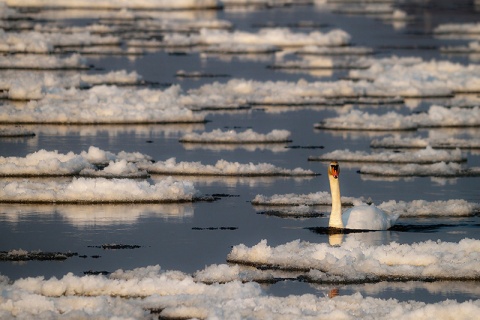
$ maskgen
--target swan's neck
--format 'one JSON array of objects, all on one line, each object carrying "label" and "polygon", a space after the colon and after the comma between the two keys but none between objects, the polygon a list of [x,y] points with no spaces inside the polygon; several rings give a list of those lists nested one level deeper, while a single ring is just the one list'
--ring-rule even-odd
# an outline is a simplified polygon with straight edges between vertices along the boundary
[{"label": "swan's neck", "polygon": [[339,178],[335,179],[333,176],[329,176],[330,185],[332,200],[332,208],[329,221],[329,227],[338,228],[344,228],[342,220],[342,215],[341,198],[340,193]]}]

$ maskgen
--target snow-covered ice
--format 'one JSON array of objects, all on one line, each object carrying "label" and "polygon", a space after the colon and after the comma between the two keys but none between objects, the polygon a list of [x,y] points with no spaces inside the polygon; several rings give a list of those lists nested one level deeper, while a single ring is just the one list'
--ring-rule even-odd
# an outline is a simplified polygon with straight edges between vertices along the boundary
[{"label": "snow-covered ice", "polygon": [[126,8],[133,9],[153,9],[176,10],[195,9],[218,8],[220,7],[221,2],[217,0],[178,0],[173,2],[168,0],[121,0],[117,1],[111,0],[94,0],[76,1],[54,0],[3,0],[7,5],[15,7],[47,7],[60,9],[67,8],[72,8],[76,9],[83,8],[106,9],[122,9]]},{"label": "snow-covered ice", "polygon": [[42,182],[25,180],[6,181],[0,182],[0,202],[10,202],[25,203],[29,202],[42,203],[118,203],[155,202],[159,203],[174,202],[192,202],[198,194],[198,191],[190,181],[178,181],[168,177],[152,185],[146,181],[138,181],[127,179],[83,178],[75,178],[68,182],[48,180]]},{"label": "snow-covered ice", "polygon": [[[86,88],[90,86],[106,84],[114,85],[134,85],[139,84],[141,80],[141,76],[135,72],[126,72],[125,70],[113,71],[105,73],[92,74],[82,73],[73,73],[69,72],[63,73],[37,72],[33,74],[29,72],[18,72],[10,70],[0,72],[0,89],[5,90],[4,97],[13,100],[35,100],[44,98],[50,91],[54,91],[60,88]],[[59,66],[54,62],[55,67]]]},{"label": "snow-covered ice", "polygon": [[258,133],[250,129],[240,132],[233,130],[223,131],[219,129],[216,129],[210,132],[196,133],[187,133],[180,138],[180,142],[197,143],[209,143],[232,144],[252,143],[256,144],[263,143],[283,143],[290,142],[290,132],[286,130],[272,130],[271,132],[264,134]]},{"label": "snow-covered ice", "polygon": [[49,70],[56,69],[86,69],[90,68],[86,64],[84,59],[78,54],[74,54],[68,57],[46,56],[48,55],[19,54],[21,55],[16,55],[0,56],[0,69],[45,69]]},{"label": "snow-covered ice", "polygon": [[33,53],[40,54],[51,53],[64,47],[75,46],[83,46],[100,45],[104,46],[109,45],[120,45],[121,39],[115,36],[101,36],[92,34],[88,32],[72,34],[58,33],[43,33],[34,31],[22,32],[24,33],[6,32],[2,28],[0,31],[0,52],[11,53]]},{"label": "snow-covered ice", "polygon": [[364,174],[384,176],[424,176],[447,177],[475,177],[480,176],[480,167],[466,167],[461,164],[452,162],[447,163],[445,162],[438,162],[440,163],[428,164],[425,165],[412,163],[401,165],[392,165],[382,164],[373,166],[369,165],[362,166],[359,170],[359,173]]},{"label": "snow-covered ice", "polygon": [[[102,150],[96,147],[92,146],[86,151],[82,151],[79,155],[72,152],[65,154],[54,151],[48,151],[43,149],[33,153],[28,154],[24,157],[0,157],[0,176],[63,176],[80,175],[114,177],[145,177],[147,173],[138,169],[134,162],[150,162],[152,157],[138,153],[132,153],[123,151],[117,154]],[[99,171],[96,165],[104,166],[106,167]]]},{"label": "snow-covered ice", "polygon": [[430,240],[409,245],[393,242],[386,245],[370,246],[348,236],[343,244],[334,247],[324,243],[313,243],[297,240],[275,247],[268,246],[266,239],[251,247],[241,244],[233,247],[227,258],[228,262],[291,270],[303,270],[307,272],[307,276],[314,282],[366,282],[392,279],[397,280],[478,280],[480,276],[478,268],[478,253],[480,241],[473,239],[464,239],[457,243]]},{"label": "snow-covered ice", "polygon": [[151,164],[142,164],[139,166],[145,169],[150,173],[155,174],[182,175],[194,175],[233,176],[312,176],[316,174],[313,171],[300,168],[290,169],[281,168],[268,163],[257,163],[259,164],[249,163],[243,164],[241,163],[222,160],[217,161],[214,165],[205,165],[199,162],[177,162],[175,158],[171,158],[164,161],[157,161]]},{"label": "snow-covered ice", "polygon": [[459,149],[451,150],[453,151],[441,150],[436,150],[429,146],[425,148],[417,151],[409,152],[401,152],[387,151],[370,153],[363,151],[337,150],[318,156],[311,156],[307,159],[310,161],[332,161],[334,160],[346,162],[363,162],[386,163],[408,163],[429,164],[439,162],[462,162],[466,161],[466,158]]},{"label": "snow-covered ice", "polygon": [[429,146],[433,148],[456,149],[476,149],[480,148],[480,141],[477,139],[464,139],[452,137],[436,138],[408,137],[404,137],[400,139],[396,137],[389,136],[379,139],[375,139],[371,141],[370,146],[373,148],[425,148]]},{"label": "snow-covered ice", "polygon": [[[461,199],[446,200],[428,201],[424,200],[402,201],[391,200],[380,203],[378,207],[391,214],[398,214],[402,217],[433,216],[471,216],[480,213],[480,203],[471,202]],[[308,207],[315,206],[331,206],[331,193],[324,191],[307,194],[276,194],[271,196],[267,196],[258,194],[251,202],[253,206],[270,207],[279,207],[283,216],[305,216],[312,215]],[[342,196],[342,205],[349,206],[373,202],[370,198],[366,199],[362,197],[346,197]],[[324,211],[330,211],[329,207]]]},{"label": "snow-covered ice", "polygon": [[281,47],[301,47],[310,45],[323,46],[341,46],[348,45],[351,38],[349,34],[342,30],[337,29],[324,33],[317,31],[313,31],[309,33],[295,33],[286,28],[268,28],[262,29],[255,33],[243,31],[233,31],[206,29],[201,29],[199,34],[186,35],[176,34],[172,34],[166,35],[162,42],[164,46],[198,46],[202,45],[207,46],[223,45],[228,44],[232,46],[240,45],[259,46],[269,45]]},{"label": "snow-covered ice", "polygon": [[[450,300],[434,303],[426,303],[415,301],[401,302],[395,299],[385,299],[365,297],[361,294],[319,297],[311,294],[276,297],[266,295],[258,283],[250,282],[243,283],[237,280],[242,278],[242,273],[237,267],[224,265],[210,266],[192,276],[176,270],[166,271],[157,265],[129,270],[118,270],[109,275],[96,275],[76,276],[70,273],[58,278],[31,277],[10,282],[8,278],[2,277],[0,284],[4,298],[0,304],[2,318],[20,317],[26,319],[42,318],[115,317],[119,319],[148,318],[153,315],[165,318],[238,319],[246,318],[271,319],[272,315],[280,319],[316,319],[320,318],[338,319],[379,318],[416,319],[420,317],[426,319],[470,319],[480,311],[480,300],[461,302]],[[343,272],[335,263],[343,263],[356,257],[358,264],[346,269],[345,274],[359,269],[361,273],[355,279],[361,278],[367,272],[375,278],[375,271],[385,273],[405,270],[416,276],[424,269],[426,273],[456,272],[447,268],[458,267],[454,260],[437,267],[431,265],[436,261],[447,260],[446,256],[434,250],[438,244],[434,242],[420,243],[417,247],[396,245],[389,248],[372,248],[364,255],[358,253],[359,246],[347,241],[343,248],[304,243],[292,243],[270,249],[270,255],[276,258],[282,250],[284,258],[290,257],[289,265],[304,262],[316,265],[323,254],[330,263],[325,262],[331,272]],[[468,270],[468,263],[472,256],[472,248],[465,247],[473,242],[468,239],[458,244],[444,243],[449,246],[449,254],[459,258],[466,263],[459,265],[461,271]],[[317,281],[323,281],[319,271],[311,270],[308,276]],[[411,253],[405,266],[387,264],[402,261],[405,253]],[[297,249],[302,255],[302,261],[296,261],[292,256]],[[221,282],[227,279],[226,283],[201,283],[202,278]],[[261,246],[267,246],[264,241],[256,246],[261,257]],[[461,249],[464,256],[450,249]],[[241,251],[240,245],[231,250]],[[251,272],[247,277],[259,272]]]},{"label": "snow-covered ice", "polygon": [[[40,100],[28,102],[23,108],[18,108],[14,105],[4,104],[0,112],[0,122],[9,123],[76,123],[80,124],[105,123],[193,123],[206,121],[203,114],[195,113],[188,109],[178,102],[181,89],[177,85],[164,90],[124,88],[113,86],[100,85],[87,90],[80,90],[75,88],[48,90]],[[25,97],[31,97],[30,93],[24,92]],[[36,90],[41,92],[41,83]]]},{"label": "snow-covered ice", "polygon": [[347,113],[334,118],[329,118],[325,119],[321,122],[315,124],[315,128],[320,129],[353,130],[381,130],[385,131],[394,130],[412,130],[417,128],[440,127],[473,127],[480,126],[480,107],[464,108],[455,107],[449,108],[435,105],[431,105],[427,112],[408,115],[403,115],[393,111],[388,112],[382,115],[360,111],[355,109]]},{"label": "snow-covered ice", "polygon": [[[253,200],[251,201],[253,205],[270,206],[300,205],[306,205],[310,206],[319,205],[331,205],[331,193],[324,191],[314,192],[316,193],[302,194],[276,194],[269,196],[257,194]],[[342,196],[341,199],[343,205],[347,205],[349,206],[364,203],[372,200],[362,198],[348,197]]]}]

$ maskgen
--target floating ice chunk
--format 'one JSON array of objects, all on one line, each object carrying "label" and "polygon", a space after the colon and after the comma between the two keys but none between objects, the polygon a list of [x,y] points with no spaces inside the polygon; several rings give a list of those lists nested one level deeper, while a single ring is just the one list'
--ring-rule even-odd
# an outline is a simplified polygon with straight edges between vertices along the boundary
[{"label": "floating ice chunk", "polygon": [[353,110],[346,114],[338,116],[337,118],[328,118],[319,123],[315,124],[315,128],[322,129],[353,130],[412,130],[421,127],[467,127],[480,125],[480,107],[466,108],[460,108],[456,107],[450,108],[432,105],[426,113],[421,113],[404,116],[395,112],[389,112],[382,115],[372,114],[358,110]]},{"label": "floating ice chunk", "polygon": [[196,143],[223,143],[221,144],[230,143],[283,143],[290,142],[289,138],[291,134],[288,130],[273,130],[266,134],[262,134],[255,132],[251,129],[241,132],[237,132],[234,130],[223,131],[219,129],[216,129],[210,132],[205,132],[200,134],[194,133],[186,133],[180,140],[181,142]]},{"label": "floating ice chunk", "polygon": [[[64,154],[58,153],[58,151],[50,151],[42,150],[29,154],[25,157],[0,157],[0,176],[65,176],[82,174],[112,177],[116,175],[124,177],[145,177],[147,173],[139,170],[136,165],[129,162],[151,162],[151,157],[137,152],[131,153],[123,151],[117,154],[102,150],[92,145],[87,152],[83,151],[78,155],[71,152]],[[93,165],[108,165],[105,169],[97,172]]]},{"label": "floating ice chunk", "polygon": [[[307,194],[276,194],[271,196],[259,195],[261,194],[256,195],[252,202],[253,205],[273,206],[298,205],[306,205],[310,206],[317,205],[331,205],[331,193],[324,191],[319,191],[319,192]],[[364,202],[369,201],[362,198],[348,197],[341,196],[341,200],[343,205],[350,205],[360,204]]]},{"label": "floating ice chunk", "polygon": [[213,9],[221,7],[221,2],[217,0],[178,0],[174,1],[164,0],[120,0],[116,1],[108,0],[92,0],[76,1],[54,0],[8,0],[4,1],[10,6],[17,7],[39,7],[64,8],[113,9],[162,9],[166,10],[205,9],[209,8]]},{"label": "floating ice chunk", "polygon": [[476,167],[466,168],[458,163],[451,163],[439,162],[439,163],[423,165],[419,164],[391,165],[362,166],[358,172],[362,174],[366,174],[384,176],[425,176],[448,177],[473,177],[480,176],[480,167]]},{"label": "floating ice chunk", "polygon": [[100,170],[97,170],[89,168],[83,169],[79,174],[86,177],[95,177],[118,178],[148,178],[148,173],[144,170],[140,170],[134,163],[128,162],[124,159],[116,162],[111,161],[106,167]]},{"label": "floating ice chunk", "polygon": [[449,53],[449,54],[453,53],[458,54],[462,54],[479,53],[480,51],[480,42],[476,41],[472,41],[474,42],[469,42],[468,45],[464,46],[445,46],[440,48],[441,53]]},{"label": "floating ice chunk", "polygon": [[[334,297],[320,297],[310,294],[279,297],[265,295],[258,283],[252,282],[242,283],[236,280],[248,279],[268,272],[257,270],[244,271],[236,266],[214,265],[196,273],[193,277],[179,271],[162,271],[159,266],[151,266],[129,270],[117,270],[109,276],[97,275],[76,276],[70,273],[58,279],[38,277],[21,279],[11,282],[5,277],[0,277],[0,285],[4,298],[0,303],[0,308],[3,317],[42,318],[76,317],[95,318],[131,318],[136,319],[152,317],[149,310],[162,310],[154,316],[169,318],[223,318],[234,319],[241,318],[264,319],[283,317],[287,319],[308,319],[321,317],[330,318],[418,318],[428,314],[433,320],[447,317],[463,320],[470,319],[480,312],[480,300],[459,303],[452,300],[431,304],[411,300],[403,302],[393,299],[383,299],[364,297],[359,293]],[[369,253],[365,256],[358,254],[358,258],[363,265],[370,256],[375,256],[375,263],[383,253],[382,267],[396,254],[404,254],[398,244],[394,252],[388,249],[383,252]],[[341,248],[328,247],[332,252],[330,260],[334,263],[336,259],[347,259],[359,251],[354,247],[352,253],[344,249],[345,258],[337,255]],[[236,279],[227,283],[217,283],[223,280]],[[426,252],[426,258],[438,252]],[[319,273],[314,270],[309,273],[311,277]],[[407,251],[408,262],[414,260]],[[334,267],[336,272],[341,272],[343,268]],[[372,263],[374,270],[378,270],[377,265]],[[460,271],[467,267],[462,264]],[[297,260],[291,257],[292,264]],[[469,254],[472,249],[465,248]],[[204,278],[208,284],[201,283]],[[428,243],[434,247],[436,243]],[[453,252],[455,257],[459,252]],[[468,261],[469,256],[463,258]]]},{"label": "floating ice chunk", "polygon": [[177,162],[175,158],[171,158],[165,161],[158,161],[154,163],[145,165],[141,164],[140,167],[145,169],[150,173],[155,174],[178,175],[194,175],[247,176],[312,176],[316,174],[312,171],[299,168],[296,168],[292,170],[278,167],[268,163],[264,163],[252,164],[254,163],[243,164],[236,162],[229,162],[224,160],[220,160],[214,165],[204,165],[199,162]]},{"label": "floating ice chunk", "polygon": [[395,112],[388,112],[382,115],[372,114],[358,110],[352,110],[348,113],[334,118],[329,118],[313,125],[317,129],[346,130],[386,131],[399,130],[414,130],[418,127],[412,121]]},{"label": "floating ice chunk", "polygon": [[193,201],[198,192],[194,187],[192,183],[188,181],[177,181],[169,177],[153,185],[145,181],[136,181],[124,179],[84,178],[75,178],[70,182],[60,182],[52,181],[38,182],[26,180],[0,183],[1,188],[0,195],[0,202],[17,202],[21,203],[25,202],[66,203],[117,203],[156,202],[160,203],[171,202],[189,202]]},{"label": "floating ice chunk", "polygon": [[55,48],[71,46],[109,45],[116,45],[120,44],[120,38],[113,36],[103,36],[93,35],[88,32],[72,34],[58,33],[41,33],[33,31],[25,32],[21,33],[7,32],[0,30],[0,52],[17,53],[46,53],[53,52]]},{"label": "floating ice chunk", "polygon": [[[116,71],[100,74],[93,74],[51,73],[47,72],[37,73],[28,73],[9,70],[2,73],[0,80],[0,88],[7,91],[7,98],[14,100],[36,100],[41,99],[51,91],[61,88],[83,88],[94,85],[107,84],[138,84],[142,78],[135,72],[128,73],[124,70]],[[51,66],[56,68],[58,66]]]},{"label": "floating ice chunk", "polygon": [[458,149],[452,151],[440,150],[435,150],[428,146],[426,148],[418,151],[410,152],[397,152],[389,151],[370,153],[363,151],[337,150],[318,156],[311,156],[307,159],[310,161],[331,161],[336,160],[346,162],[358,162],[393,163],[410,163],[429,164],[443,161],[446,162],[462,162],[466,161],[466,157],[462,155],[461,151]]},{"label": "floating ice chunk", "polygon": [[79,154],[90,162],[90,163],[98,165],[105,165],[113,161],[121,160],[125,160],[129,162],[148,162],[152,161],[152,157],[138,152],[128,152],[122,151],[117,154],[111,153],[113,152],[106,151],[94,146],[90,146],[87,151],[83,151]]},{"label": "floating ice chunk", "polygon": [[204,122],[204,115],[195,113],[179,104],[178,100],[181,89],[176,85],[165,90],[122,88],[115,86],[97,86],[87,90],[79,90],[74,88],[67,90],[63,89],[51,90],[40,101],[31,101],[20,109],[13,105],[5,104],[0,111],[0,121],[8,123],[14,122],[19,123],[193,123]]},{"label": "floating ice chunk", "polygon": [[92,168],[92,165],[85,159],[82,156],[76,155],[72,152],[65,154],[61,154],[56,151],[51,152],[44,150],[40,150],[36,152],[29,154],[24,158],[18,157],[0,157],[0,175],[5,176],[54,176],[73,175],[77,174],[82,170],[88,168]]},{"label": "floating ice chunk", "polygon": [[295,51],[296,54],[303,55],[311,55],[330,56],[334,56],[338,55],[341,56],[346,55],[344,56],[357,55],[368,55],[374,52],[372,48],[364,47],[349,46],[339,47],[333,47],[311,46],[306,46],[302,48]]},{"label": "floating ice chunk", "polygon": [[85,63],[85,59],[78,54],[74,54],[68,57],[61,57],[41,55],[34,55],[30,54],[24,55],[17,55],[0,56],[0,69],[87,69],[88,67]]},{"label": "floating ice chunk", "polygon": [[311,243],[297,240],[275,247],[268,246],[267,241],[263,240],[250,248],[242,244],[234,246],[226,259],[230,262],[291,270],[305,270],[312,281],[323,282],[349,282],[378,281],[383,279],[408,280],[443,280],[452,279],[472,280],[480,278],[480,272],[477,267],[477,253],[480,247],[480,240],[464,239],[457,243],[437,241],[428,241],[411,244],[392,243],[387,245],[375,246],[370,246],[353,238],[347,237],[346,241],[336,248],[324,243]]},{"label": "floating ice chunk", "polygon": [[350,70],[349,77],[356,79],[371,79],[372,85],[369,89],[368,94],[373,95],[390,95],[394,93],[401,96],[408,97],[450,96],[454,93],[461,92],[476,92],[480,91],[480,66],[475,64],[464,65],[447,61],[424,61],[418,58],[405,58],[391,57],[393,58],[375,59],[370,59],[371,63],[370,68],[363,70]]},{"label": "floating ice chunk", "polygon": [[205,29],[200,30],[200,34],[196,35],[188,35],[174,34],[166,35],[163,40],[163,44],[169,46],[188,46],[205,45],[210,46],[214,45],[229,44],[233,46],[238,45],[271,45],[281,47],[293,47],[313,45],[320,46],[341,46],[349,44],[351,36],[343,30],[336,29],[325,33],[314,31],[307,34],[303,33],[295,33],[286,28],[272,28],[270,29],[261,29],[256,33],[252,33],[244,31],[232,31]]},{"label": "floating ice chunk", "polygon": [[401,217],[432,216],[469,216],[477,214],[480,212],[480,203],[474,203],[459,199],[445,200],[447,201],[442,200],[429,202],[425,200],[415,200],[410,202],[398,201],[393,200],[381,203],[378,207],[387,212],[392,213],[399,213]]},{"label": "floating ice chunk", "polygon": [[477,139],[462,139],[451,137],[446,138],[442,139],[414,137],[410,138],[406,137],[401,139],[393,137],[385,137],[381,139],[375,139],[371,141],[370,146],[373,148],[424,148],[430,146],[433,148],[456,149],[476,149],[480,148],[480,141]]},{"label": "floating ice chunk", "polygon": [[445,24],[441,24],[437,26],[434,30],[435,35],[450,34],[458,34],[462,35],[469,34],[480,34],[480,23],[449,23]]}]

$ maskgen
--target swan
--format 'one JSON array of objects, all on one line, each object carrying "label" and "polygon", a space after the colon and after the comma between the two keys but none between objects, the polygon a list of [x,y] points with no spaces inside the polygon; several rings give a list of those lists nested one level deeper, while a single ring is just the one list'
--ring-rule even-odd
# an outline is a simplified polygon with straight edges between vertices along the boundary
[{"label": "swan", "polygon": [[399,215],[390,215],[373,205],[364,204],[352,207],[342,214],[342,210],[339,181],[340,169],[339,165],[337,161],[332,161],[328,168],[328,174],[330,185],[332,200],[332,208],[329,221],[329,227],[339,229],[375,230],[386,230],[393,226],[398,218]]}]

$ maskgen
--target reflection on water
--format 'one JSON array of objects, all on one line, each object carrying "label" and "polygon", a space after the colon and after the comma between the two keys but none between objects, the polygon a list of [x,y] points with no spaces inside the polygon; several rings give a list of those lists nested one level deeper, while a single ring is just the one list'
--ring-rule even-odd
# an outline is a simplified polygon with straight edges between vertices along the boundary
[{"label": "reflection on water", "polygon": [[270,151],[275,153],[284,152],[288,151],[284,144],[256,144],[252,143],[246,144],[226,144],[214,143],[210,144],[206,143],[182,143],[183,147],[187,150],[194,150],[219,151],[226,151],[245,150],[249,152],[264,151]]},{"label": "reflection on water", "polygon": [[127,205],[113,204],[91,205],[53,205],[5,204],[0,204],[1,221],[8,223],[17,224],[22,222],[26,216],[31,215],[38,216],[41,218],[51,217],[59,218],[65,223],[78,228],[86,228],[94,226],[128,225],[137,223],[140,218],[159,218],[163,220],[176,220],[181,223],[184,219],[192,218],[194,214],[194,209],[192,204],[188,203],[183,204],[143,204]]}]

